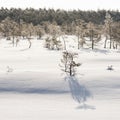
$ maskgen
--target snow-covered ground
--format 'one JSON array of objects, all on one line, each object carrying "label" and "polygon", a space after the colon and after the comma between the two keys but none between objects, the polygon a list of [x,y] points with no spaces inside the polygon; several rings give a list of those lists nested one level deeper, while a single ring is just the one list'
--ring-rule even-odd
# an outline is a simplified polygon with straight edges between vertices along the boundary
[{"label": "snow-covered ground", "polygon": [[[75,40],[71,39],[67,39],[68,48],[79,53],[78,61],[83,64],[77,70],[77,75],[75,78],[71,79],[65,75],[60,69],[59,64],[62,57],[62,51],[51,51],[44,48],[44,44],[43,40],[33,40],[31,49],[27,49],[28,45],[27,41],[24,40],[19,43],[18,47],[12,47],[9,41],[0,40],[0,45],[0,120],[120,120],[120,50],[106,50],[101,48],[93,50],[87,49],[76,50],[75,45],[76,47]],[[107,66],[111,66],[109,65],[113,65],[113,71],[107,70]],[[90,98],[83,102],[79,103],[80,100],[84,101],[86,97]]]}]

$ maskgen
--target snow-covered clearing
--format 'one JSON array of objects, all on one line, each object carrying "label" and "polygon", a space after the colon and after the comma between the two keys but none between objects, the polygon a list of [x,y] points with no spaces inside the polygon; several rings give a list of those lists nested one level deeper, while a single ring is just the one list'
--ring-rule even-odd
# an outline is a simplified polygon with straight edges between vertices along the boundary
[{"label": "snow-covered clearing", "polygon": [[[116,50],[94,49],[96,50],[84,49],[78,50],[73,46],[75,41],[69,42],[69,46],[71,50],[75,49],[79,54],[79,62],[83,64],[77,70],[77,76],[73,79],[65,78],[66,76],[60,69],[59,65],[62,55],[62,51],[50,51],[43,47],[44,45],[43,40],[33,40],[31,49],[26,49],[28,45],[27,41],[21,41],[18,47],[13,47],[9,43],[11,42],[2,40],[0,42],[0,105],[0,120],[120,120],[120,50]],[[90,97],[84,104],[77,102],[87,97]],[[113,65],[113,71],[107,70],[107,66],[111,66],[109,65]]]}]

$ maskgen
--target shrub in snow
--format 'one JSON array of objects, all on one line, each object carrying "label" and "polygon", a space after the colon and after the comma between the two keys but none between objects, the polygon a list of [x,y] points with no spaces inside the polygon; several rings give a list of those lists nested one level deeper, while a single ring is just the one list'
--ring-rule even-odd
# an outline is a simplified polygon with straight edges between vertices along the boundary
[{"label": "shrub in snow", "polygon": [[107,70],[114,70],[112,65],[110,66],[108,66]]}]

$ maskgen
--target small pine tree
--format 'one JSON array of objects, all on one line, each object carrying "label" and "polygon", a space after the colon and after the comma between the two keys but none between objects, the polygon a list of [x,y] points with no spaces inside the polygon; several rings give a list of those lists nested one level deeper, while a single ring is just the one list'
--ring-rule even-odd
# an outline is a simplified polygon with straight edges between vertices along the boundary
[{"label": "small pine tree", "polygon": [[81,64],[80,63],[76,63],[74,59],[77,58],[78,54],[76,53],[74,53],[66,51],[64,52],[63,53],[63,58],[61,60],[62,66],[61,67],[65,68],[61,70],[67,73],[69,73],[70,76],[75,76],[76,71],[75,68],[80,66]]},{"label": "small pine tree", "polygon": [[49,38],[49,37],[45,39],[45,47],[51,50],[60,50],[62,45],[61,46],[61,41],[59,40],[55,37]]}]

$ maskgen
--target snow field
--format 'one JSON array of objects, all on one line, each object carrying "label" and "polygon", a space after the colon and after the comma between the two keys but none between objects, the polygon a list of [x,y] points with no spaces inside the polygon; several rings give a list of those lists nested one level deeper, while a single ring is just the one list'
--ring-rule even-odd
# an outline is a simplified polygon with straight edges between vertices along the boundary
[{"label": "snow field", "polygon": [[[1,40],[0,43],[0,105],[0,119],[3,120],[65,120],[112,120],[120,120],[120,84],[120,55],[119,50],[106,50],[101,48],[93,50],[87,49],[83,49],[77,50],[75,42],[72,38],[74,36],[69,36],[71,40],[66,42],[70,43],[66,47],[79,53],[78,61],[83,64],[77,70],[77,75],[75,79],[71,81],[70,79],[65,80],[66,75],[61,71],[59,66],[60,60],[62,56],[62,51],[51,51],[44,48],[44,44],[43,40],[33,40],[31,49],[27,49],[28,44],[25,40],[20,42],[17,48],[12,46],[9,41]],[[81,97],[91,97],[84,103],[78,103],[79,100],[81,100]],[[114,70],[112,71],[107,70],[108,65],[113,65]],[[6,67],[9,66],[12,70],[11,72],[7,72],[8,68]],[[82,91],[86,90],[86,94],[82,95]]]}]

